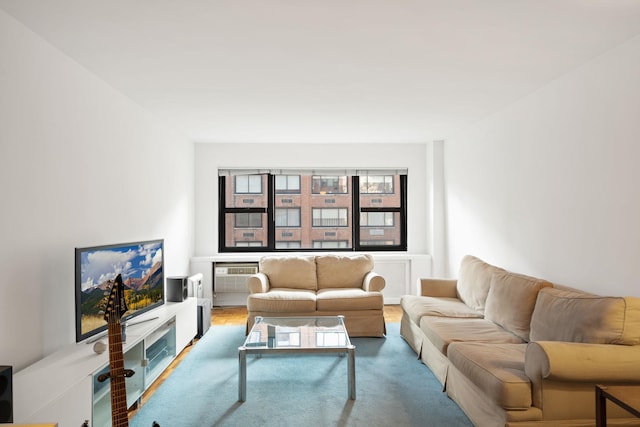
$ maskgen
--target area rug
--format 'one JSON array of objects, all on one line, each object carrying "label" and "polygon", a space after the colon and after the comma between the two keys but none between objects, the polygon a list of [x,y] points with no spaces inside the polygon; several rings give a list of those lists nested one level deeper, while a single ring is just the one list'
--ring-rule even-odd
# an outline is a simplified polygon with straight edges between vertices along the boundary
[{"label": "area rug", "polygon": [[130,421],[130,427],[151,427],[154,420],[162,427],[267,426],[281,427],[350,426],[376,427],[403,426],[473,426],[455,403],[442,392],[442,387],[427,367],[418,360],[415,354],[400,336],[398,323],[388,323],[386,338],[353,338],[352,342],[356,347],[356,400],[348,400],[347,358],[334,355],[270,355],[259,358],[252,355],[247,355],[247,398],[245,402],[238,402],[238,347],[244,342],[244,326],[214,326],[199,340],[184,359]]}]

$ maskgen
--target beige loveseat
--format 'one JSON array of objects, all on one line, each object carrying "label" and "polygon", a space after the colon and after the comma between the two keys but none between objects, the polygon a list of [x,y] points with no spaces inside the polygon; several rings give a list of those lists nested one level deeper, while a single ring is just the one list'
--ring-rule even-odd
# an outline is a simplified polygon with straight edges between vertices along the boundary
[{"label": "beige loveseat", "polygon": [[[402,297],[401,334],[443,385],[445,391],[461,408],[476,426],[522,426],[537,425],[560,426],[595,426],[595,384],[640,384],[640,298],[604,297],[556,286],[544,280],[509,272],[468,255],[462,261],[457,280],[421,279],[421,296],[409,295]],[[640,421],[614,405],[606,407],[610,425],[640,425]]]},{"label": "beige loveseat", "polygon": [[344,315],[346,328],[350,336],[357,337],[365,336],[380,337],[386,333],[383,311],[384,302],[381,291],[385,286],[384,278],[372,271],[374,264],[371,255],[342,255],[299,256],[266,256],[259,260],[259,273],[250,276],[247,283],[250,293],[247,299],[248,318],[247,331],[251,329],[256,316],[271,317],[318,316]]}]

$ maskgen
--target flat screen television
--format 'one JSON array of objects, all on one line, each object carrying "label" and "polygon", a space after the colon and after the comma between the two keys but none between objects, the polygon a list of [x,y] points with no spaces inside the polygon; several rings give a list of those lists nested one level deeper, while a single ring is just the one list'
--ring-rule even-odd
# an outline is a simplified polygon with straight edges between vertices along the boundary
[{"label": "flat screen television", "polygon": [[106,307],[110,289],[117,275],[121,274],[124,285],[128,311],[124,313],[121,322],[123,323],[164,303],[164,275],[163,268],[164,260],[163,253],[164,239],[79,248],[75,248],[75,301],[76,343],[107,330],[108,326],[104,318],[104,311]]}]

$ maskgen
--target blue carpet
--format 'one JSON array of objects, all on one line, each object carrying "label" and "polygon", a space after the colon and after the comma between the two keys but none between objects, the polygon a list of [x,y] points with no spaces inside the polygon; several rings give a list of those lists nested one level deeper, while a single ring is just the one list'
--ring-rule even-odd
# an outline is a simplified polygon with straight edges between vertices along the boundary
[{"label": "blue carpet", "polygon": [[252,355],[247,355],[247,401],[242,403],[238,402],[238,347],[244,342],[244,326],[217,326],[210,328],[173,372],[129,422],[131,427],[151,427],[154,420],[162,427],[267,426],[287,427],[361,426],[365,427],[412,426],[454,427],[472,425],[459,407],[442,392],[442,387],[427,367],[421,363],[405,341],[399,336],[399,323],[388,323],[386,338],[353,338],[352,342],[356,347],[356,401],[349,400],[347,390],[347,358],[334,355],[271,355],[258,358]]}]

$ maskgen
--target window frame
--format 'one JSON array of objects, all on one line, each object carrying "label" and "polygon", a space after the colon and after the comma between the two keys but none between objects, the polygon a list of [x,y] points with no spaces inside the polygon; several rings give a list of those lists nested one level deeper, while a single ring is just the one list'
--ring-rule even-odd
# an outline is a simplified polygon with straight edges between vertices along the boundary
[{"label": "window frame", "polygon": [[[406,173],[390,174],[399,176],[399,187],[394,189],[394,193],[399,192],[400,202],[398,207],[360,207],[360,194],[359,175],[347,175],[347,187],[351,186],[352,190],[351,197],[352,201],[350,211],[347,216],[347,222],[351,224],[352,244],[350,248],[332,248],[328,249],[316,248],[276,248],[276,229],[289,228],[289,227],[276,226],[275,215],[275,198],[276,194],[275,185],[275,174],[267,173],[267,199],[267,207],[226,207],[226,179],[236,177],[224,175],[218,175],[218,252],[223,253],[264,252],[357,252],[362,251],[371,252],[378,251],[407,252],[407,191],[408,177]],[[265,213],[267,220],[265,225],[267,237],[267,246],[253,246],[247,247],[225,246],[226,232],[225,221],[226,215],[233,213]],[[400,244],[394,245],[360,244],[360,214],[365,212],[388,212],[399,213],[399,222]],[[369,196],[381,193],[362,193]],[[300,217],[301,223],[305,221]],[[344,193],[335,193],[341,195]]]}]

